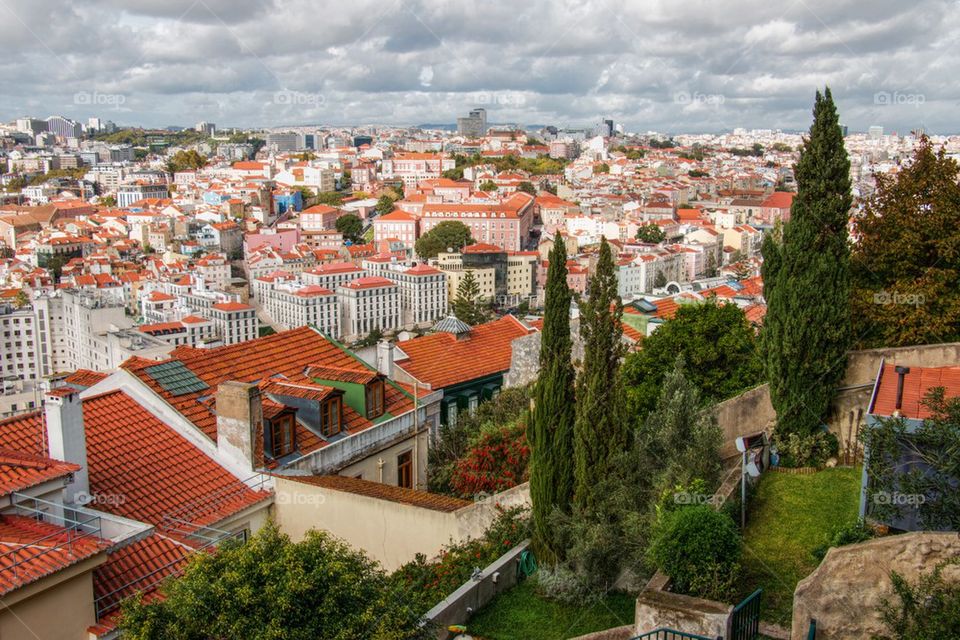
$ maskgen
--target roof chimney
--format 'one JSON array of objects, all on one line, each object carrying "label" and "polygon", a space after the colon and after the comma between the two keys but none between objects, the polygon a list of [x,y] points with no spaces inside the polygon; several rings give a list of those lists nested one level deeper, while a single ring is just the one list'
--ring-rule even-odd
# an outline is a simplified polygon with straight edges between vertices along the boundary
[{"label": "roof chimney", "polygon": [[394,353],[394,348],[391,342],[386,339],[381,339],[377,345],[377,354],[376,359],[378,372],[388,377],[392,377]]},{"label": "roof chimney", "polygon": [[235,381],[224,381],[217,387],[216,398],[217,426],[217,452],[247,472],[253,473],[256,468],[262,466],[264,441],[262,403],[259,389],[256,385]]},{"label": "roof chimney", "polygon": [[896,403],[895,408],[899,411],[902,406],[903,391],[905,375],[910,372],[910,367],[896,366],[895,371],[898,375],[897,390]]},{"label": "roof chimney", "polygon": [[73,474],[73,479],[66,487],[65,496],[66,502],[74,503],[78,496],[82,499],[89,494],[89,484],[84,424],[81,399],[77,390],[70,386],[61,386],[44,393],[44,405],[48,451],[49,458],[76,464],[82,468]]}]

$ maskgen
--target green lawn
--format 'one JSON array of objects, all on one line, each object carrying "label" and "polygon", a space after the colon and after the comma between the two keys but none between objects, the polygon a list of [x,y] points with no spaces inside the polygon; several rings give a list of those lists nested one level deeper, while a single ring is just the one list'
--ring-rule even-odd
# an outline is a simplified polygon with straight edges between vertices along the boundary
[{"label": "green lawn", "polygon": [[763,587],[763,618],[789,628],[792,616],[792,598],[797,583],[812,572],[819,563],[812,551],[828,543],[837,529],[857,519],[860,476],[860,468],[833,468],[809,475],[796,475],[770,472],[764,475],[750,504],[744,538],[744,596],[757,587]]},{"label": "green lawn", "polygon": [[634,622],[635,596],[620,592],[611,593],[602,602],[589,606],[565,605],[544,599],[537,595],[531,579],[501,594],[474,616],[467,624],[468,633],[477,639],[494,640],[558,640],[628,624]]}]

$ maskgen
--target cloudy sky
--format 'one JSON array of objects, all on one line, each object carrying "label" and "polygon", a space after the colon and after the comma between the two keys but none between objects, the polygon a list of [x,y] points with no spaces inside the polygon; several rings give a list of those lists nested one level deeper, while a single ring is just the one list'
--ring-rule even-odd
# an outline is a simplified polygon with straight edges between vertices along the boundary
[{"label": "cloudy sky", "polygon": [[829,83],[839,104],[842,121],[855,131],[875,124],[903,132],[921,126],[934,133],[956,133],[960,86],[954,79],[960,56],[960,10],[957,2],[885,0],[682,0],[470,0],[83,0],[0,0],[0,120],[58,113],[78,119],[96,115],[123,124],[153,126],[190,125],[202,119],[224,126],[277,126],[293,124],[391,124],[450,123],[476,105],[488,108],[490,121],[576,126],[611,117],[631,131],[723,131],[736,127],[798,129],[808,128],[814,90]]}]

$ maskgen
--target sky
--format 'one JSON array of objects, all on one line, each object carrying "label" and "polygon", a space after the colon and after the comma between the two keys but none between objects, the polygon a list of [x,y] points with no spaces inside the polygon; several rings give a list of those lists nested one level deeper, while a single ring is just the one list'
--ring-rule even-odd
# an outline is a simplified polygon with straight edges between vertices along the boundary
[{"label": "sky", "polygon": [[57,114],[83,121],[93,115],[124,125],[156,127],[214,122],[220,127],[272,127],[307,124],[336,125],[450,123],[473,108],[485,107],[491,122],[585,127],[608,117],[633,132],[720,132],[738,128],[808,129],[815,90],[830,85],[843,123],[856,132],[875,124],[903,134],[918,127],[941,135],[960,131],[954,116],[960,103],[960,83],[953,81],[960,58],[960,13],[958,3],[933,0],[709,0],[582,0],[343,0],[339,1],[267,0],[0,0],[0,120]]}]

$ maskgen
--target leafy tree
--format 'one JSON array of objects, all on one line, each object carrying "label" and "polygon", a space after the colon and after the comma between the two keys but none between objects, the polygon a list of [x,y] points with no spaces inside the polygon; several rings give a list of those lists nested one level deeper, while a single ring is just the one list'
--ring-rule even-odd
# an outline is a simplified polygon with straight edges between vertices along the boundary
[{"label": "leafy tree", "polygon": [[483,302],[479,300],[481,292],[479,284],[476,280],[472,270],[468,269],[458,283],[457,294],[451,305],[452,311],[457,318],[470,325],[482,324],[488,320],[488,315]]},{"label": "leafy tree", "polygon": [[13,302],[13,306],[18,309],[28,306],[30,304],[30,300],[26,292],[22,289],[17,292],[14,298]]},{"label": "leafy tree", "polygon": [[358,216],[351,214],[346,214],[337,218],[335,225],[336,230],[342,234],[346,240],[356,243],[362,239],[363,229],[363,223]]},{"label": "leafy tree", "polygon": [[731,397],[762,382],[763,373],[753,328],[740,308],[732,304],[718,304],[712,298],[701,304],[681,305],[675,314],[644,340],[642,349],[627,356],[622,369],[630,413],[642,420],[655,406],[665,379],[674,366],[677,357],[681,355],[687,366],[686,376],[695,387],[704,402],[714,402]]},{"label": "leafy tree", "polygon": [[960,166],[941,149],[936,152],[925,136],[910,163],[895,176],[876,175],[877,192],[864,203],[863,213],[854,220],[858,240],[851,257],[853,331],[862,347],[896,346],[960,341],[960,243]]},{"label": "leafy tree", "polygon": [[449,250],[458,251],[467,245],[474,242],[469,228],[461,222],[454,220],[442,221],[418,239],[415,244],[415,251],[422,258],[427,259],[436,257],[438,253]]},{"label": "leafy tree", "polygon": [[[923,402],[933,415],[914,429],[909,429],[904,418],[885,418],[862,430],[862,437],[865,448],[869,453],[867,468],[869,494],[875,496],[882,494],[923,496],[923,500],[908,507],[915,512],[919,523],[924,529],[960,531],[960,497],[956,489],[960,480],[960,398],[946,398],[942,386],[931,390]],[[869,516],[874,519],[888,522],[901,516],[905,506],[892,501],[871,500]]]},{"label": "leafy tree", "polygon": [[566,252],[562,237],[558,235],[550,253],[546,285],[544,321],[540,339],[539,376],[534,388],[534,401],[528,429],[528,440],[532,448],[530,464],[530,486],[534,537],[533,541],[538,558],[552,565],[564,552],[555,537],[548,518],[555,508],[569,514],[573,490],[573,430],[575,418],[574,400],[575,376],[572,361],[572,340],[570,334],[570,307],[572,295],[567,283]]},{"label": "leafy tree", "polygon": [[639,227],[636,234],[636,239],[647,243],[658,244],[666,240],[666,234],[661,227],[654,223],[647,223]]},{"label": "leafy tree", "polygon": [[593,170],[594,174],[599,174],[603,173],[605,174],[610,172],[610,168],[608,164],[604,162],[594,166]]},{"label": "leafy tree", "polygon": [[488,192],[493,191],[498,191],[498,186],[493,180],[487,180],[480,184],[480,190]]},{"label": "leafy tree", "polygon": [[795,151],[793,147],[785,143],[777,142],[772,145],[771,148],[774,151],[783,153],[784,152],[790,152]]},{"label": "leafy tree", "polygon": [[577,402],[574,436],[575,486],[574,494],[577,507],[588,511],[598,498],[596,491],[599,479],[607,474],[612,456],[628,447],[628,431],[624,413],[620,366],[620,359],[623,353],[621,314],[622,302],[617,294],[617,279],[610,245],[602,238],[596,271],[589,284],[589,298],[581,304],[580,332],[584,347],[584,359],[576,387]]},{"label": "leafy tree", "polygon": [[946,579],[943,574],[945,569],[955,569],[960,559],[952,558],[937,565],[930,573],[921,575],[913,584],[895,571],[890,574],[895,598],[882,598],[879,607],[881,618],[891,635],[875,636],[875,640],[928,640],[936,638],[960,638],[960,582]]},{"label": "leafy tree", "polygon": [[345,196],[342,192],[332,191],[327,192],[321,192],[315,195],[315,200],[317,204],[323,204],[329,206],[338,207],[342,205]]},{"label": "leafy tree", "polygon": [[300,191],[303,208],[307,208],[313,205],[316,196],[313,190],[307,187],[303,186],[294,187],[294,191]]},{"label": "leafy tree", "polygon": [[637,435],[648,456],[652,459],[662,461],[662,466],[656,474],[658,487],[669,488],[679,485],[686,485],[696,480],[702,481],[709,487],[715,486],[720,472],[719,450],[722,443],[722,434],[711,411],[702,402],[699,389],[688,376],[682,355],[678,355],[672,368],[662,380],[655,410],[648,415]]},{"label": "leafy tree", "polygon": [[457,417],[455,425],[441,424],[439,435],[428,449],[428,488],[431,492],[455,495],[452,483],[452,475],[460,460],[466,457],[471,449],[477,445],[482,434],[494,430],[501,425],[517,423],[528,409],[530,399],[527,387],[502,389],[496,398],[480,403],[474,413],[465,412]]},{"label": "leafy tree", "polygon": [[827,88],[822,95],[817,91],[813,122],[795,170],[799,190],[793,202],[790,221],[784,225],[782,245],[775,243],[771,235],[765,238],[763,246],[763,277],[768,308],[764,322],[763,345],[772,403],[778,415],[777,430],[783,435],[792,432],[807,436],[820,424],[846,367],[846,352],[851,342],[848,219],[852,202],[849,163],[831,93]]},{"label": "leafy tree", "polygon": [[317,158],[313,152],[305,151],[295,156],[298,161],[305,162],[311,161]]},{"label": "leafy tree", "polygon": [[463,457],[455,463],[450,481],[457,496],[473,500],[480,494],[492,494],[511,488],[525,481],[530,455],[530,450],[526,437],[526,427],[521,421],[484,431]]},{"label": "leafy tree", "polygon": [[199,169],[207,165],[207,159],[196,151],[197,150],[182,150],[177,152],[168,160],[167,167],[167,172],[172,173],[183,171],[187,171]]},{"label": "leafy tree", "polygon": [[394,199],[387,195],[383,195],[378,200],[375,209],[378,215],[385,215],[391,212],[394,207]]},{"label": "leafy tree", "polygon": [[443,171],[441,175],[444,178],[452,180],[459,180],[463,178],[463,167],[456,167],[456,168]]},{"label": "leafy tree", "polygon": [[108,195],[99,197],[99,201],[100,205],[111,208],[117,206],[117,201],[115,196],[111,195]]},{"label": "leafy tree", "polygon": [[419,613],[408,607],[405,592],[387,578],[375,562],[326,533],[311,530],[301,542],[294,543],[269,522],[247,544],[231,540],[222,544],[215,553],[199,553],[191,560],[182,577],[162,586],[164,598],[146,602],[139,598],[125,603],[119,625],[124,637],[133,640],[203,640],[221,638],[312,640],[316,638],[382,638],[400,640],[431,637],[427,631],[419,628]]},{"label": "leafy tree", "polygon": [[518,186],[518,191],[530,194],[536,196],[537,192],[536,188],[531,182],[527,181],[522,181]]},{"label": "leafy tree", "polygon": [[698,178],[709,177],[709,173],[705,171],[701,170],[694,169],[687,172],[689,177]]}]

